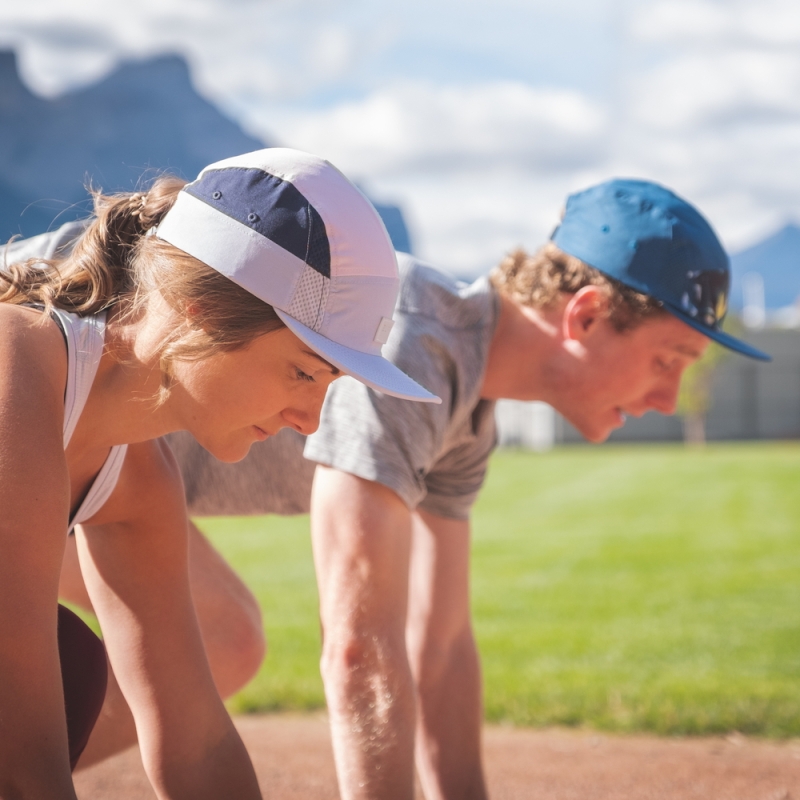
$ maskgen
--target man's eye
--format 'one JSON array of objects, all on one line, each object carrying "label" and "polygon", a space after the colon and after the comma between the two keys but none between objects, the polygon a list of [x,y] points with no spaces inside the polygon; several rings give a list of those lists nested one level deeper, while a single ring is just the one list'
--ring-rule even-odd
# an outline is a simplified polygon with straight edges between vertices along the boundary
[{"label": "man's eye", "polygon": [[670,365],[662,358],[656,358],[655,361],[657,369],[662,372],[666,372],[670,369]]},{"label": "man's eye", "polygon": [[313,376],[309,375],[298,368],[296,371],[296,377],[300,380],[310,382],[314,382]]}]

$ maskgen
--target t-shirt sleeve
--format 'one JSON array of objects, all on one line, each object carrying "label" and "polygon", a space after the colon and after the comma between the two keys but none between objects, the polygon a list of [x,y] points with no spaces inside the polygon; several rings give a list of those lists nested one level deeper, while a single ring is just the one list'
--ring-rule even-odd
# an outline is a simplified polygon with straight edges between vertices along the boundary
[{"label": "t-shirt sleeve", "polygon": [[473,413],[474,438],[446,452],[426,477],[427,493],[418,506],[436,516],[454,519],[468,519],[472,507],[485,480],[489,459],[497,440],[494,418],[494,403],[482,401]]},{"label": "t-shirt sleeve", "polygon": [[61,258],[67,256],[77,240],[85,231],[87,224],[86,219],[66,223],[56,230],[25,239],[19,239],[0,247],[0,265],[11,264],[25,261],[32,258],[48,260],[55,258]]},{"label": "t-shirt sleeve", "polygon": [[351,377],[340,378],[330,387],[322,410],[319,430],[307,439],[304,455],[308,459],[386,486],[396,492],[409,508],[416,508],[428,491],[425,479],[434,467],[443,444],[450,418],[453,392],[451,380],[454,368],[446,351],[434,342],[425,343],[425,337],[409,337],[405,344],[401,340],[392,357],[393,362],[428,389],[442,398],[442,404],[412,402],[373,391]]}]

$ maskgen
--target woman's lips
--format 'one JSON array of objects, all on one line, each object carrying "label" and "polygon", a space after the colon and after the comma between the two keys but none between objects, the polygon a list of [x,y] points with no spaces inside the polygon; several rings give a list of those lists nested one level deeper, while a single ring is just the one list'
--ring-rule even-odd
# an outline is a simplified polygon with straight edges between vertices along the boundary
[{"label": "woman's lips", "polygon": [[269,438],[269,434],[258,426],[253,426],[256,433],[256,437],[259,441],[263,441]]}]

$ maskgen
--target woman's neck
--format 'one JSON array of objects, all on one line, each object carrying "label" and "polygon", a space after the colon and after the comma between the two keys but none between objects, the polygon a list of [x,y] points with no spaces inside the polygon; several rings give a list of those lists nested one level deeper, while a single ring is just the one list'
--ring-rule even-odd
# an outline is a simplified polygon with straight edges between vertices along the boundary
[{"label": "woman's neck", "polygon": [[133,321],[124,321],[112,310],[107,321],[103,354],[82,417],[87,424],[76,430],[87,447],[105,447],[154,439],[180,427],[174,416],[169,400],[161,401],[162,377],[159,354],[167,320],[155,309],[149,309]]}]

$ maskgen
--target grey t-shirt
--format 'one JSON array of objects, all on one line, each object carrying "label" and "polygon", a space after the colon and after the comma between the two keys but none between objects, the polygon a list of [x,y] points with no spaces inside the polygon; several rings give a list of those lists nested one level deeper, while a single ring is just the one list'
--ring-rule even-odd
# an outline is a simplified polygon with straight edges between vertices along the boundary
[{"label": "grey t-shirt", "polygon": [[[182,470],[190,513],[198,516],[308,513],[315,461],[388,486],[412,509],[419,506],[440,516],[465,519],[484,479],[489,456],[496,440],[492,402],[480,400],[480,389],[499,307],[497,296],[485,277],[468,286],[404,254],[398,254],[401,276],[401,288],[395,315],[396,323],[383,354],[442,399],[442,405],[410,402],[372,391],[349,376],[334,382],[326,399],[319,431],[307,440],[289,429],[262,443],[255,443],[246,459],[234,465],[218,462],[185,431],[167,436]],[[49,258],[68,253],[74,239],[82,233],[85,223],[77,222],[32,239],[15,242],[8,250],[8,263],[30,257]]]},{"label": "grey t-shirt", "polygon": [[442,517],[465,519],[484,481],[489,456],[495,445],[494,403],[480,398],[480,391],[499,306],[497,296],[485,277],[468,286],[404,254],[399,254],[401,287],[395,314],[396,323],[382,353],[418,382],[442,398],[442,405],[411,402],[373,391],[349,376],[333,383],[324,403],[319,431],[308,438],[304,453],[306,458],[382,484],[396,492],[410,509],[419,507]]},{"label": "grey t-shirt", "polygon": [[33,258],[47,260],[64,257],[69,254],[75,242],[86,229],[86,220],[79,220],[64,224],[56,230],[26,239],[17,239],[9,244],[3,242],[0,246],[0,266],[8,265]]}]

